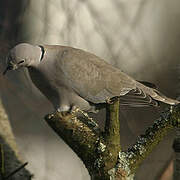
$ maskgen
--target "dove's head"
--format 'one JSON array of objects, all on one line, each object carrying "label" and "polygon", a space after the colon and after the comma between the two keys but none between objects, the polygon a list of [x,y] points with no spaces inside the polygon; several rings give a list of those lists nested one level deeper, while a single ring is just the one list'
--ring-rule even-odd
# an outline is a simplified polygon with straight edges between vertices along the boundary
[{"label": "dove's head", "polygon": [[30,67],[30,66],[39,62],[41,57],[41,48],[39,46],[35,46],[27,43],[20,43],[10,50],[9,54],[8,54],[6,59],[7,65],[7,67],[3,74],[4,74],[9,70],[14,70],[18,69],[22,67]]}]

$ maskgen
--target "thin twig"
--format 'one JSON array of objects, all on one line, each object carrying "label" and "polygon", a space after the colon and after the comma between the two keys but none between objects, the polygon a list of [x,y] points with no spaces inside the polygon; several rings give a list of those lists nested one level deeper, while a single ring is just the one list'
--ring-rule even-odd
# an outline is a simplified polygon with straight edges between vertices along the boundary
[{"label": "thin twig", "polygon": [[26,163],[25,163],[18,168],[16,169],[7,176],[3,178],[3,180],[7,180],[8,179],[18,172],[25,167],[28,163],[27,161]]}]

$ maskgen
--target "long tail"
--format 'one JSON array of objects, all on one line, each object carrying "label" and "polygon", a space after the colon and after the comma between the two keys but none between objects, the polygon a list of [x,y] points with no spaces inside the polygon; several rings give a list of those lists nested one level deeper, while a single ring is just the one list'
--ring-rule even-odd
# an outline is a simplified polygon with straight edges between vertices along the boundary
[{"label": "long tail", "polygon": [[158,101],[160,101],[164,103],[172,105],[176,105],[180,103],[180,101],[173,99],[167,97],[157,90],[155,89],[153,89],[154,93],[152,94],[155,94],[151,96],[152,98]]},{"label": "long tail", "polygon": [[151,87],[147,86],[148,85],[147,82],[140,82],[139,84],[138,82],[138,87],[140,87],[144,92],[150,96],[155,100],[168,104],[172,105],[176,105],[180,103],[180,101],[173,99],[167,97],[158,90],[157,89],[154,84],[152,88],[152,84],[150,82]]}]

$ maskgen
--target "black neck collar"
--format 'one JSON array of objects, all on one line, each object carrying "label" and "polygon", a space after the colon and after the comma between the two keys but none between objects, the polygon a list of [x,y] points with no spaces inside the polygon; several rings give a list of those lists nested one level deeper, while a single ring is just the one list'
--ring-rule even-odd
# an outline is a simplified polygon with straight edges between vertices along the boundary
[{"label": "black neck collar", "polygon": [[38,46],[41,48],[41,56],[40,60],[41,62],[44,56],[45,52],[45,51],[44,47],[41,45]]}]

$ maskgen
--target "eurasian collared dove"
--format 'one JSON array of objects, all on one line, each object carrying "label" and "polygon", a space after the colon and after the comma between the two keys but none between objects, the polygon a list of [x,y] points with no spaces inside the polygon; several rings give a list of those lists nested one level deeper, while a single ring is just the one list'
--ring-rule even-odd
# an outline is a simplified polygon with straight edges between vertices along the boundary
[{"label": "eurasian collared dove", "polygon": [[120,104],[135,107],[152,105],[153,106],[157,106],[159,101],[172,105],[177,105],[179,101],[168,98],[158,91],[151,83],[145,82],[138,82],[124,73],[118,68],[114,67],[95,55],[80,49],[65,46],[55,45],[33,45],[26,43],[17,44],[13,49],[11,49],[7,57],[7,62],[8,66],[4,72],[4,74],[9,70],[14,70],[23,67],[27,67],[32,81],[36,86],[49,100],[54,106],[55,110],[62,111],[70,111],[75,107],[88,112],[95,112],[102,105],[108,102],[111,98],[118,97],[120,98]]}]

